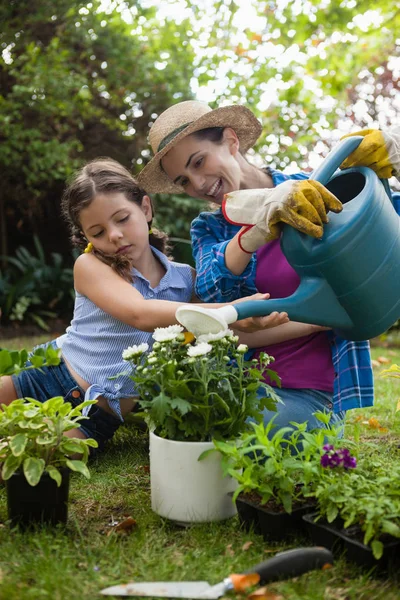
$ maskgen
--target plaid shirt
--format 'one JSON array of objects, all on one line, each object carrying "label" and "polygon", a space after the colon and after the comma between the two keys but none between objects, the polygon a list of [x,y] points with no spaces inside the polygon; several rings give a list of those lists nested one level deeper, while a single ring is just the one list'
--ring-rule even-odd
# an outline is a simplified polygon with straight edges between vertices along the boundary
[{"label": "plaid shirt", "polygon": [[[258,291],[255,285],[256,267],[256,253],[253,254],[243,274],[235,275],[225,266],[225,250],[228,243],[241,228],[224,220],[221,209],[214,212],[202,212],[192,223],[191,230],[192,246],[197,272],[195,288],[196,295],[204,302],[227,302],[256,293]],[[351,409],[372,406],[374,398],[372,369],[368,341],[356,342],[345,340],[332,332],[328,332],[331,338],[332,358],[335,374],[333,400],[335,413]],[[308,175],[304,173],[289,175],[270,169],[274,187],[289,179],[307,179]]]}]

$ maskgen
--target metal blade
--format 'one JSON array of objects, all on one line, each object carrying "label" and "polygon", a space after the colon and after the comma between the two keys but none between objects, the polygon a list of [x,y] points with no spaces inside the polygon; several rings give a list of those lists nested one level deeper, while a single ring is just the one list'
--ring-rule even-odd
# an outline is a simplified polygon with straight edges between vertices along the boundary
[{"label": "metal blade", "polygon": [[201,595],[197,597],[198,599],[209,600],[213,600],[221,597],[228,591],[234,587],[231,585],[227,585],[226,580],[213,586],[208,586],[208,589],[204,591]]},{"label": "metal blade", "polygon": [[208,582],[201,581],[195,582],[153,582],[131,583],[112,586],[101,591],[102,595],[127,596],[134,596],[138,597],[143,596],[171,598],[183,598],[196,600],[201,599],[218,599],[223,592],[215,592],[214,595],[206,595],[219,586],[210,586]]}]

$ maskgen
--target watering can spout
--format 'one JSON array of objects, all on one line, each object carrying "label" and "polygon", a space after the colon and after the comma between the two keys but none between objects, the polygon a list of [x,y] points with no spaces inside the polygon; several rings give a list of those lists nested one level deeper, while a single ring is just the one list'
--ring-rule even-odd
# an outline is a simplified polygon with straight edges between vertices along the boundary
[{"label": "watering can spout", "polygon": [[353,324],[349,316],[338,300],[330,285],[323,279],[316,277],[304,277],[296,291],[289,297],[263,301],[251,300],[235,305],[238,320],[252,316],[260,316],[270,314],[275,311],[282,312],[287,312],[291,321],[296,321],[331,327],[337,330],[347,330],[352,328]]},{"label": "watering can spout", "polygon": [[197,337],[202,334],[215,333],[222,331],[235,321],[251,317],[268,315],[275,311],[288,313],[290,320],[325,326],[329,323],[330,327],[340,330],[349,330],[353,326],[351,319],[338,301],[331,287],[325,281],[320,278],[305,277],[301,282],[299,287],[290,297],[267,300],[250,300],[216,309],[210,309],[203,307],[188,305],[180,307],[176,313],[177,320]]}]

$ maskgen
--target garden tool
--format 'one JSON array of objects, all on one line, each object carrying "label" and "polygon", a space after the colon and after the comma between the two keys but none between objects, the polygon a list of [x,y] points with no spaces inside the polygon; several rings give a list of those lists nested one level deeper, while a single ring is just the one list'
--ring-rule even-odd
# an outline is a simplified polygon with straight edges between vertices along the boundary
[{"label": "garden tool", "polygon": [[230,591],[240,592],[259,583],[266,583],[297,576],[315,569],[323,569],[331,567],[333,563],[332,553],[324,547],[310,547],[290,550],[278,553],[273,557],[255,566],[242,574],[232,574],[214,586],[205,581],[167,582],[136,582],[109,587],[100,591],[103,595],[126,596],[143,596],[173,598],[202,599],[216,599]]},{"label": "garden tool", "polygon": [[369,167],[359,167],[336,171],[345,158],[358,147],[365,138],[361,136],[351,136],[343,140],[336,146],[311,177],[326,186],[343,204],[343,210],[337,214],[331,214],[321,239],[310,237],[285,224],[280,239],[281,248],[288,262],[300,277],[300,285],[290,297],[264,300],[250,300],[216,309],[187,305],[177,308],[176,317],[180,323],[197,336],[203,333],[217,333],[236,321],[244,318],[269,315],[274,311],[287,312],[290,320],[330,327],[342,337],[351,340],[365,340],[382,334],[400,318],[400,279],[398,272],[400,261],[400,219],[395,210],[393,204],[399,194],[391,195],[387,180],[381,180]]}]

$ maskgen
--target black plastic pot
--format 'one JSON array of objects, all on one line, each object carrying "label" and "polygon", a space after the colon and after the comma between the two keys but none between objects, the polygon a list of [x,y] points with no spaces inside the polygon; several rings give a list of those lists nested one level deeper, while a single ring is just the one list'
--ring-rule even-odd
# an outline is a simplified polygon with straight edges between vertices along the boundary
[{"label": "black plastic pot", "polygon": [[400,556],[400,539],[395,538],[391,538],[384,542],[384,548],[382,556],[378,561],[374,556],[370,547],[364,544],[355,538],[358,528],[353,526],[343,530],[343,522],[336,522],[329,524],[323,521],[314,522],[318,513],[311,513],[302,517],[306,524],[313,542],[317,545],[324,546],[332,550],[336,553],[341,553],[344,551],[347,559],[363,567],[369,568],[376,567],[385,569],[395,559],[399,560]]},{"label": "black plastic pot", "polygon": [[277,512],[268,510],[261,506],[251,503],[239,495],[236,501],[236,505],[240,521],[246,529],[253,528],[255,532],[263,535],[264,539],[274,541],[281,541],[293,535],[306,532],[306,528],[302,519],[303,515],[313,510],[314,506],[310,504],[306,504],[298,508],[294,508],[290,514],[283,511]]},{"label": "black plastic pot", "polygon": [[8,516],[13,526],[18,525],[23,528],[26,528],[36,524],[49,524],[53,525],[66,523],[68,514],[68,503],[70,470],[66,469],[62,471],[62,482],[59,488],[56,483],[48,474],[44,474],[36,486],[29,485],[23,473],[19,472],[15,473],[10,479],[6,481]]},{"label": "black plastic pot", "polygon": [[315,519],[319,513],[315,512],[303,515],[303,520],[305,523],[308,531],[312,540],[316,545],[325,547],[338,553],[344,552],[344,545],[342,537],[337,533],[341,530],[320,520],[315,523]]}]

